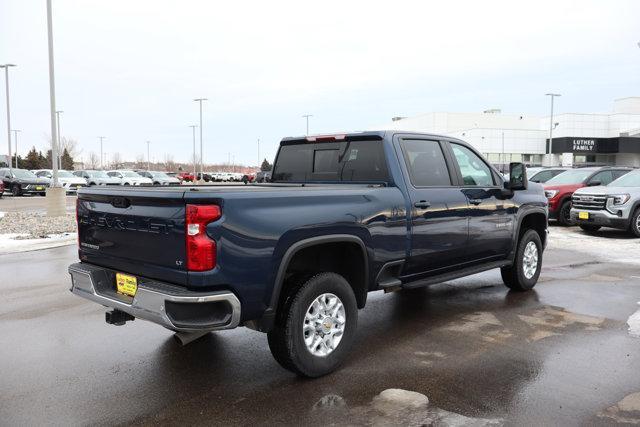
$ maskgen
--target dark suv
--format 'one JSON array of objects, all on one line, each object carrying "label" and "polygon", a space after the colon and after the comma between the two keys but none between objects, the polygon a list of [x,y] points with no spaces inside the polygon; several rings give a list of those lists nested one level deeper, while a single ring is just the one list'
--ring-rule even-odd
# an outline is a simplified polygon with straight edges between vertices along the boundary
[{"label": "dark suv", "polygon": [[37,194],[44,195],[48,186],[49,188],[50,180],[45,178],[38,178],[36,175],[29,171],[24,169],[16,169],[2,168],[0,171],[0,179],[3,181],[5,189],[11,192],[13,196],[20,196],[24,194]]}]

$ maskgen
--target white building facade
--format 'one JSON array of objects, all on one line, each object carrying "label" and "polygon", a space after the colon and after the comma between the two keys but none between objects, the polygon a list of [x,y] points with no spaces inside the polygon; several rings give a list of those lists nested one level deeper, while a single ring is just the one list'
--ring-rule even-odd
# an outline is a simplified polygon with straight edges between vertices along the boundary
[{"label": "white building facade", "polygon": [[628,97],[614,101],[613,111],[606,113],[567,113],[553,114],[553,141],[549,151],[550,118],[521,114],[502,114],[500,110],[487,110],[481,113],[466,113],[434,112],[413,117],[395,118],[386,128],[401,130],[441,134],[457,137],[470,143],[496,164],[507,164],[511,162],[523,162],[531,165],[552,164],[576,165],[585,164],[600,164],[633,166],[640,167],[640,97]]}]

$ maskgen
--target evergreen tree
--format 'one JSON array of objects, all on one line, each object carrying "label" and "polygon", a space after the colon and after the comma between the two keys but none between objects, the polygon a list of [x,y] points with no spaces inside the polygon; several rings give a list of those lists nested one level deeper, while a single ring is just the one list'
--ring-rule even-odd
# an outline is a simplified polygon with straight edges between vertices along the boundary
[{"label": "evergreen tree", "polygon": [[272,169],[272,165],[268,162],[266,158],[262,162],[260,170],[263,171],[271,171]]},{"label": "evergreen tree", "polygon": [[47,165],[47,158],[43,156],[42,152],[38,152],[38,155],[39,169],[44,169],[51,168],[51,164],[50,161]]},{"label": "evergreen tree", "polygon": [[41,161],[40,159],[41,153],[39,154],[36,150],[34,146],[28,153],[26,157],[23,165],[25,169],[33,170],[37,169],[41,169]]},{"label": "evergreen tree", "polygon": [[61,159],[61,168],[65,170],[73,170],[74,159],[73,161],[73,159],[66,148],[64,148]]}]

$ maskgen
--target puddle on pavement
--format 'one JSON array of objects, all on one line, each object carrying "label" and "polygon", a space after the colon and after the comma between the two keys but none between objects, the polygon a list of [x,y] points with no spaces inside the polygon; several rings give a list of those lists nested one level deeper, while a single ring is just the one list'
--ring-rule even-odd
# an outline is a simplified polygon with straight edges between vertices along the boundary
[{"label": "puddle on pavement", "polygon": [[619,423],[636,424],[640,424],[640,391],[626,396],[621,401],[599,413],[598,417],[611,419]]},{"label": "puddle on pavement", "polygon": [[366,405],[349,407],[348,402],[338,395],[328,395],[323,397],[314,404],[310,412],[312,418],[317,418],[323,424],[373,425],[378,426],[394,425],[411,426],[437,425],[442,426],[500,426],[504,424],[504,419],[490,419],[469,417],[435,407],[424,394],[400,389],[387,389],[377,395]]},{"label": "puddle on pavement", "polygon": [[[561,335],[565,329],[572,327],[585,331],[600,331],[606,319],[605,318],[574,313],[558,307],[546,306],[523,314],[515,315],[516,321],[513,319],[505,320],[509,326],[505,325],[496,315],[490,312],[479,312],[463,315],[460,319],[443,326],[441,330],[449,332],[455,332],[474,335],[488,343],[501,343],[520,334],[528,342],[536,342],[551,337]],[[640,336],[640,309],[634,324]]]}]

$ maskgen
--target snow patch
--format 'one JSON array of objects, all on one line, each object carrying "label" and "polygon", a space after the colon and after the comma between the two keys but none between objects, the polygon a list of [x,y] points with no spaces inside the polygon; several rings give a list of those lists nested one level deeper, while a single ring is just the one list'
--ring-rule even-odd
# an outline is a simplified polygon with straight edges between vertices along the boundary
[{"label": "snow patch", "polygon": [[6,234],[0,234],[0,254],[16,253],[58,247],[73,244],[77,241],[77,233],[71,233],[51,234],[44,238],[28,238],[29,233],[8,233]]},{"label": "snow patch", "polygon": [[[639,309],[635,313],[631,315],[627,321],[627,323],[629,326],[629,334],[635,337],[639,337],[640,339],[640,309]],[[638,304],[640,305],[640,301]]]}]

